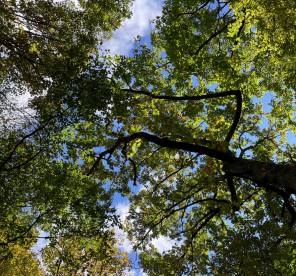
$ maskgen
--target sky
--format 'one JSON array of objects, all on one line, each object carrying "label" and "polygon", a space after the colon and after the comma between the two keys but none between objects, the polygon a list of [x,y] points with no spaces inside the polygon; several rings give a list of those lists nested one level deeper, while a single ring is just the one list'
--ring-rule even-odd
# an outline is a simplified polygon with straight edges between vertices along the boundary
[{"label": "sky", "polygon": [[124,21],[122,27],[115,31],[112,39],[103,44],[103,49],[110,49],[111,55],[118,54],[124,55],[128,56],[131,55],[131,51],[133,47],[134,37],[135,39],[138,35],[143,37],[143,41],[149,41],[149,35],[151,30],[153,26],[148,22],[156,17],[156,16],[161,14],[162,1],[156,0],[135,0],[135,1],[131,9],[133,13],[132,18]]}]

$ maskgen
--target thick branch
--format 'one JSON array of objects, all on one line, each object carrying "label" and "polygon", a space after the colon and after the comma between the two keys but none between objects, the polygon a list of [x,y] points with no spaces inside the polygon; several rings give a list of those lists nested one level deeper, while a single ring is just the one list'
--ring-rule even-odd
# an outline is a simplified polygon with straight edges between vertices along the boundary
[{"label": "thick branch", "polygon": [[236,95],[240,93],[240,90],[231,90],[223,92],[210,94],[203,95],[197,96],[179,96],[181,97],[175,96],[170,96],[156,95],[150,92],[146,91],[129,89],[122,89],[122,91],[126,92],[130,92],[134,94],[137,94],[146,95],[154,99],[159,99],[175,101],[192,100],[196,100],[209,99],[216,98],[233,95],[238,96]]},{"label": "thick branch", "polygon": [[[239,158],[235,158],[235,162],[224,163],[223,170],[226,173],[230,173],[234,176],[250,180],[256,183],[261,187],[267,188],[266,187],[267,184],[275,188],[283,189],[292,194],[296,194],[296,168],[294,164],[290,165],[277,164],[273,163],[263,162]],[[284,196],[287,195],[283,190]],[[270,186],[268,189],[270,190]]]},{"label": "thick branch", "polygon": [[121,137],[115,142],[114,146],[108,149],[101,153],[97,159],[87,175],[91,175],[105,155],[110,154],[110,157],[116,149],[118,149],[121,144],[126,144],[134,140],[139,139],[143,139],[163,147],[174,149],[178,149],[187,151],[191,152],[195,152],[200,154],[204,154],[208,156],[222,161],[229,162],[233,162],[236,158],[232,155],[224,152],[209,148],[205,146],[198,145],[185,142],[179,142],[170,140],[167,138],[159,138],[158,136],[150,134],[143,132],[138,132],[126,137]]},{"label": "thick branch", "polygon": [[[126,137],[122,137],[117,140],[113,147],[101,153],[88,174],[89,176],[106,154],[112,154],[121,144],[125,144],[137,139],[143,139],[145,140],[166,148],[177,149],[202,154],[224,162],[223,170],[226,174],[230,173],[231,175],[250,180],[262,187],[266,188],[265,183],[277,189],[284,189],[292,194],[296,194],[296,168],[295,166],[270,163],[238,158],[231,154],[227,153],[201,145],[192,144],[185,142],[172,141],[167,138],[160,138],[157,136],[143,132],[138,132]],[[286,194],[284,191],[284,197]],[[262,185],[258,184],[262,183]]]}]

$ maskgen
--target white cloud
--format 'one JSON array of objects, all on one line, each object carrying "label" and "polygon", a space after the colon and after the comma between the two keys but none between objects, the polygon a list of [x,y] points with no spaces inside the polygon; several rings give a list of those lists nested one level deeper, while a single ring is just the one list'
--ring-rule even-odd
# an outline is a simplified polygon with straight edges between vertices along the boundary
[{"label": "white cloud", "polygon": [[163,253],[165,251],[172,249],[172,246],[176,243],[170,239],[163,236],[162,236],[157,239],[152,240],[152,244],[153,244],[156,249],[157,247],[158,252]]},{"label": "white cloud", "polygon": [[123,21],[123,26],[114,32],[114,36],[111,40],[104,43],[103,48],[106,49],[110,49],[111,54],[120,54],[127,55],[133,46],[134,38],[139,35],[144,36],[148,35],[151,29],[151,24],[149,24],[149,20],[153,20],[156,16],[161,14],[161,2],[156,0],[136,0],[131,8],[133,15],[131,19]]},{"label": "white cloud", "polygon": [[30,108],[28,106],[29,99],[32,98],[29,92],[24,88],[23,91],[19,91],[11,85],[11,92],[6,93],[6,90],[3,97],[0,96],[0,132],[14,129],[21,128],[23,123],[34,122],[35,112]]},{"label": "white cloud", "polygon": [[[39,238],[36,245],[32,248],[32,251],[38,253],[38,251],[45,247],[48,243],[49,245],[49,241],[48,239],[40,238]],[[40,237],[44,237],[48,236],[48,233],[41,230],[39,230],[39,235]]]},{"label": "white cloud", "polygon": [[[162,236],[157,239],[152,239],[152,243],[157,250],[161,253],[165,251],[170,250],[172,247],[176,242],[170,239],[163,236]],[[120,216],[121,221],[123,222],[125,221],[128,214],[130,204],[128,203],[122,204],[124,203],[120,203],[116,206],[117,212],[116,210],[116,214]],[[133,250],[133,246],[129,240],[125,239],[124,243],[120,246],[121,250],[131,253]],[[115,227],[115,230],[117,234],[123,234],[124,236],[124,232],[117,227]]]},{"label": "white cloud", "polygon": [[[120,216],[120,220],[123,222],[125,221],[128,214],[129,208],[130,203],[120,203],[116,206],[117,212],[116,210],[116,214]],[[121,250],[130,253],[132,253],[133,249],[133,245],[126,237],[120,247]],[[123,231],[117,227],[115,227],[115,230],[116,234],[121,235],[125,235]]]}]

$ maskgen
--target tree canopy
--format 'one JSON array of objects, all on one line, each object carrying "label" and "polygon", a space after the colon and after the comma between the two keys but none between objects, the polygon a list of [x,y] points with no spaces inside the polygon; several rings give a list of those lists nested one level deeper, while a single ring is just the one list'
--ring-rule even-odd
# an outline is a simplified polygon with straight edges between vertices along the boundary
[{"label": "tree canopy", "polygon": [[[107,242],[110,236],[105,230],[116,222],[115,211],[111,206],[112,191],[106,191],[103,187],[104,179],[100,182],[83,174],[80,164],[59,159],[65,149],[63,140],[72,140],[67,134],[67,127],[76,124],[89,116],[87,104],[82,111],[78,102],[84,98],[90,100],[91,92],[86,95],[72,86],[79,86],[79,81],[84,77],[83,84],[87,85],[84,71],[92,65],[91,61],[99,43],[111,37],[113,31],[119,27],[123,19],[128,18],[131,14],[129,10],[131,1],[79,1],[79,7],[70,1],[1,1],[1,17],[0,39],[1,51],[0,129],[1,135],[0,165],[1,199],[0,211],[1,217],[1,227],[0,254],[4,254],[9,246],[19,240],[36,239],[36,227],[47,232],[52,241],[59,239],[80,236],[87,238],[100,237]],[[14,104],[25,93],[29,98],[29,104],[18,105]],[[97,78],[99,82],[103,75],[103,71]],[[74,153],[70,149],[69,156]],[[75,116],[78,112],[80,116]]]},{"label": "tree canopy", "polygon": [[[296,218],[295,203],[296,184],[295,145],[288,137],[295,134],[295,51],[294,46],[296,14],[295,1],[241,0],[221,1],[169,0],[164,3],[162,14],[154,20],[155,28],[151,34],[151,47],[141,44],[141,38],[136,39],[132,57],[102,55],[98,52],[87,61],[64,82],[54,76],[47,86],[47,94],[35,98],[31,105],[38,119],[38,127],[33,128],[31,122],[24,123],[22,127],[5,133],[0,167],[2,180],[3,199],[2,212],[10,214],[11,223],[1,227],[11,227],[17,216],[24,223],[11,233],[2,246],[28,235],[31,228],[37,226],[56,238],[66,236],[101,235],[111,219],[114,224],[121,224],[112,214],[111,202],[115,191],[129,197],[131,205],[124,227],[135,244],[135,249],[141,249],[141,266],[148,275],[292,275],[295,271],[295,222]],[[160,236],[176,241],[172,249],[161,254],[150,242]],[[130,192],[133,185],[140,188],[138,193]],[[269,109],[263,110],[263,101],[268,101]]]},{"label": "tree canopy", "polygon": [[23,275],[32,276],[36,275],[40,276],[49,275],[73,275],[124,276],[131,276],[130,272],[131,262],[126,252],[121,252],[118,248],[125,239],[121,236],[113,237],[114,230],[108,231],[112,238],[106,242],[99,237],[85,238],[77,237],[65,238],[61,238],[48,246],[43,247],[40,252],[32,251],[33,246],[32,239],[27,239],[26,245],[21,245],[19,239],[16,243],[8,245],[6,253],[1,255],[0,264],[0,271],[2,275],[13,276]]}]

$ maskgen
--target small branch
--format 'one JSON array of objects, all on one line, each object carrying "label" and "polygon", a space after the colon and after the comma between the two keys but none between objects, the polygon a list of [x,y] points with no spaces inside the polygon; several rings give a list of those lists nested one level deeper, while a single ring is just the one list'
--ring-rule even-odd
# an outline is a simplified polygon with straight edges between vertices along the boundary
[{"label": "small branch", "polygon": [[137,178],[137,170],[136,165],[132,158],[129,158],[129,160],[132,164],[134,173],[134,181],[133,185],[136,186],[137,186],[136,182]]},{"label": "small branch", "polygon": [[213,39],[216,37],[228,28],[228,26],[236,21],[234,18],[233,20],[232,20],[227,24],[213,34],[203,43],[202,43],[194,54],[191,55],[198,55],[203,48],[205,46]]},{"label": "small branch", "polygon": [[287,192],[285,198],[284,197],[284,202],[282,207],[281,216],[284,217],[284,212],[287,205],[289,201],[290,193]]},{"label": "small branch", "polygon": [[[202,230],[213,217],[220,211],[220,207],[217,208],[213,210],[210,210],[201,220],[205,219],[192,235],[191,239],[191,243],[200,230]],[[187,253],[188,252],[185,252],[179,257],[184,258]],[[200,221],[199,221],[191,228],[193,229]],[[190,230],[185,230],[188,231]]]},{"label": "small branch", "polygon": [[232,203],[232,208],[234,212],[237,211],[239,211],[239,206],[234,205],[237,203],[237,197],[236,190],[234,186],[233,175],[232,176],[229,172],[227,175],[227,184],[231,194],[231,198],[233,205]]},{"label": "small branch", "polygon": [[220,207],[219,207],[215,209],[210,211],[209,215],[208,216],[205,220],[196,230],[192,236],[192,240],[193,240],[200,230],[205,226],[206,226],[207,223],[220,211]]},{"label": "small branch", "polygon": [[[182,210],[184,210],[193,205],[197,203],[209,201],[224,202],[229,203],[228,201],[224,200],[218,200],[213,198],[209,198],[201,200],[198,200],[177,209],[171,209],[178,205],[182,202],[186,200],[188,198],[184,198],[186,199],[182,199],[179,203],[176,203],[168,208],[164,210],[162,210],[156,214],[156,218],[162,211],[170,211],[170,212],[162,217],[162,218],[155,222],[153,222],[157,219],[155,218],[146,225],[145,228],[150,228],[142,237],[140,242],[138,243],[137,247],[141,245],[152,230],[152,229],[156,227],[173,214]],[[214,211],[217,210],[217,211],[212,217],[211,215],[209,220],[220,211],[220,207],[217,208],[213,210],[211,210],[206,214],[204,216],[201,220],[202,220],[208,216]],[[185,231],[180,231],[176,236],[188,231],[189,230],[183,230]],[[204,227],[208,221],[207,218],[203,224],[204,224]]]},{"label": "small branch", "polygon": [[[239,38],[244,27],[245,23],[245,18],[244,20],[243,18],[242,23],[239,29],[237,34],[237,38]],[[238,44],[238,40],[236,39],[235,43],[234,41],[234,46],[237,46]],[[233,57],[234,51],[232,51],[231,56],[232,57]],[[243,9],[244,14],[246,14],[245,9]]]},{"label": "small branch", "polygon": [[0,166],[0,170],[2,170],[2,169],[5,165],[10,159],[16,151],[19,146],[28,138],[32,136],[39,131],[45,128],[49,123],[52,118],[51,116],[48,121],[43,125],[40,127],[36,129],[32,132],[30,134],[26,135],[15,145],[13,149],[9,155]]},{"label": "small branch", "polygon": [[160,185],[164,182],[169,178],[175,174],[177,173],[185,167],[183,166],[180,167],[180,168],[170,174],[161,181],[157,183],[157,184],[153,190],[153,191],[150,192],[150,195],[156,191],[159,185]]},{"label": "small branch", "polygon": [[35,220],[27,229],[24,233],[12,239],[5,243],[5,242],[0,243],[0,246],[6,246],[11,243],[15,241],[20,238],[24,238],[25,235],[36,225],[40,218],[47,214],[49,212],[53,210],[56,206],[57,205],[53,206],[54,207],[50,209],[43,213],[39,214],[39,215]]},{"label": "small branch", "polygon": [[210,3],[210,0],[207,1],[207,2],[200,7],[194,12],[181,13],[177,14],[177,16],[170,21],[169,24],[170,24],[180,16],[183,15],[193,15],[199,11]]},{"label": "small branch", "polygon": [[120,144],[119,139],[115,144],[114,146],[107,150],[101,153],[100,154],[90,170],[87,174],[87,176],[90,176],[95,169],[96,169],[100,162],[106,154],[110,154],[111,157],[112,154],[117,148]]},{"label": "small branch", "polygon": [[158,148],[152,152],[152,154],[148,157],[144,159],[140,162],[140,166],[142,164],[152,157],[155,153],[159,151],[162,147],[160,147]]},{"label": "small branch", "polygon": [[255,145],[247,147],[243,149],[241,147],[241,152],[239,156],[239,158],[242,158],[245,152],[248,150],[256,148],[258,145],[266,140],[267,140],[271,139],[267,136],[259,140],[255,143]]},{"label": "small branch", "polygon": [[280,195],[281,195],[284,200],[285,209],[286,208],[287,208],[291,216],[291,219],[289,225],[289,226],[291,230],[296,220],[296,213],[295,209],[291,206],[289,199],[288,197],[287,199],[287,192],[284,191],[276,187],[266,183],[257,181],[256,184],[260,187],[262,187],[268,190],[276,193]]},{"label": "small branch", "polygon": [[234,90],[236,91],[235,94],[237,103],[237,107],[235,117],[233,123],[230,128],[229,132],[225,139],[225,142],[229,143],[230,142],[235,131],[239,122],[242,110],[242,96],[240,90]]},{"label": "small branch", "polygon": [[25,165],[35,158],[36,157],[42,152],[45,147],[46,149],[46,145],[42,147],[41,147],[38,152],[24,162],[16,166],[9,168],[4,168],[0,169],[0,170],[4,171],[8,171],[21,168],[21,167]]}]

